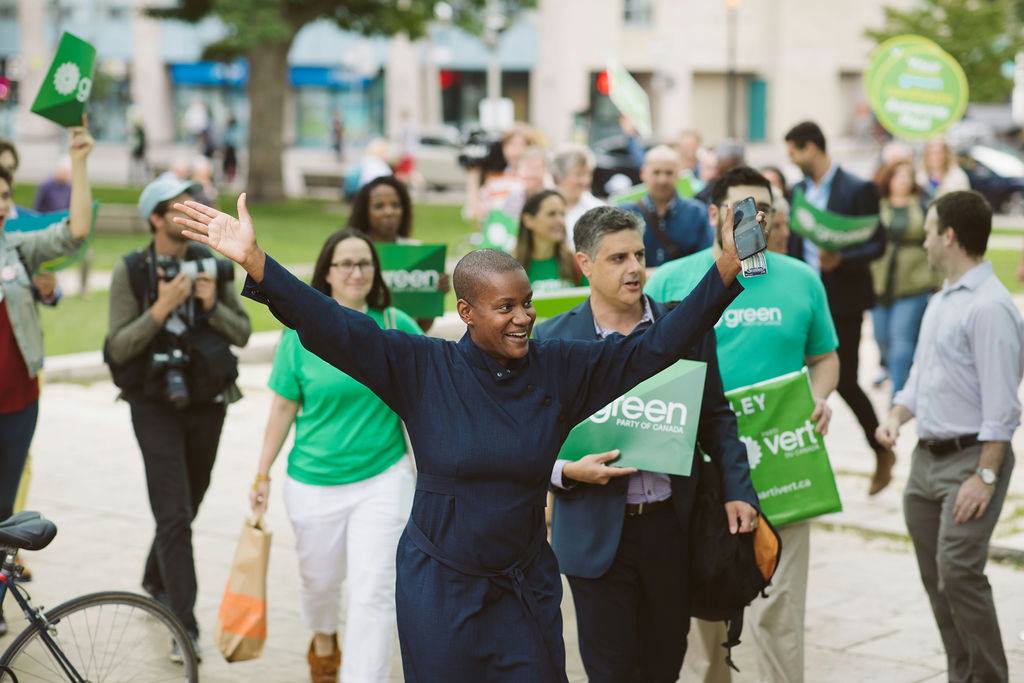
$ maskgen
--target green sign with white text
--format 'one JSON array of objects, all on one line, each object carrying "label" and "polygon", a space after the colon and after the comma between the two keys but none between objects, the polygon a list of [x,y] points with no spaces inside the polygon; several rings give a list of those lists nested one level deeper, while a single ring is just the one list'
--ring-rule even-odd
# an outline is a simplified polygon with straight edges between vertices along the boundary
[{"label": "green sign with white text", "polygon": [[815,431],[815,424],[809,419],[815,408],[806,368],[777,378],[727,392],[726,397],[737,416],[737,429],[740,439],[746,446],[752,482],[758,495],[763,513],[774,525],[782,525],[841,510],[841,503],[823,437]]},{"label": "green sign with white text", "polygon": [[609,79],[609,97],[622,114],[630,120],[642,137],[649,138],[653,135],[653,131],[649,97],[643,88],[621,64],[614,60],[609,59],[607,65],[607,72]]},{"label": "green sign with white text", "polygon": [[707,364],[694,361],[680,360],[670,367],[636,386],[573,428],[559,453],[560,459],[577,460],[586,455],[618,449],[621,453],[613,466],[634,467],[647,471],[686,476],[691,474]]},{"label": "green sign with white text", "polygon": [[[18,217],[5,222],[4,230],[11,235],[22,232],[34,232],[48,228],[67,218],[69,214],[69,210],[39,214],[19,213]],[[63,269],[81,262],[89,248],[94,231],[97,213],[100,205],[99,201],[93,201],[90,231],[84,242],[72,253],[56,257],[41,264],[39,268],[39,272],[56,272]]]},{"label": "green sign with white text", "polygon": [[439,317],[444,313],[444,293],[440,289],[441,279],[444,274],[446,245],[411,245],[388,243],[375,243],[382,269],[382,276],[391,293],[392,305],[402,310],[415,319]]},{"label": "green sign with white text", "polygon": [[879,45],[871,55],[864,79],[866,93],[872,110],[880,123],[896,137],[911,140],[924,140],[940,134],[963,117],[968,102],[969,86],[963,70],[956,60],[931,40],[915,35],[902,35],[890,39]]},{"label": "green sign with white text", "polygon": [[66,127],[78,126],[82,125],[82,116],[91,93],[96,55],[96,50],[91,44],[65,31],[61,38],[55,56],[32,105],[31,111]]},{"label": "green sign with white text", "polygon": [[482,239],[479,248],[495,249],[511,253],[515,247],[518,233],[518,223],[515,218],[499,210],[492,210],[485,218],[482,225]]},{"label": "green sign with white text", "polygon": [[790,226],[793,231],[808,239],[821,248],[831,251],[837,251],[867,242],[876,232],[879,219],[878,215],[860,216],[847,216],[820,209],[810,204],[806,199],[801,189],[797,188],[794,192],[791,209]]}]

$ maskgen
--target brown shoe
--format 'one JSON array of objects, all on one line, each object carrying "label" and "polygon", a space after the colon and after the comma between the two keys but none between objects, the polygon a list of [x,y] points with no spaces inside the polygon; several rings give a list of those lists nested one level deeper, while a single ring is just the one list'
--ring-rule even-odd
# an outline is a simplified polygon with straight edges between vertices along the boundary
[{"label": "brown shoe", "polygon": [[337,641],[336,634],[333,638],[333,653],[329,655],[322,657],[316,655],[315,646],[314,641],[311,641],[307,658],[309,663],[311,680],[312,683],[337,683],[339,670],[341,661],[341,653]]},{"label": "brown shoe", "polygon": [[890,449],[886,448],[876,452],[876,469],[871,481],[869,492],[870,497],[876,495],[888,486],[892,479],[892,469],[896,460],[895,453]]}]

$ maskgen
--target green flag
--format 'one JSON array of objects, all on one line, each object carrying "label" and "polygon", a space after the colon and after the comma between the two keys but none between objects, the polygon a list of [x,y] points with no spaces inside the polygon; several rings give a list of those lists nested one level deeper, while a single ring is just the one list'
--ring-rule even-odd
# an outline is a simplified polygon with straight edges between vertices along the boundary
[{"label": "green flag", "polygon": [[706,364],[694,361],[680,360],[669,368],[641,383],[573,428],[559,453],[560,459],[577,460],[586,455],[620,449],[620,458],[613,463],[617,466],[634,467],[647,471],[686,476],[690,476],[703,395]]},{"label": "green flag", "polygon": [[65,32],[62,36],[52,63],[30,110],[65,127],[78,126],[82,124],[82,116],[91,93],[95,63],[96,51],[91,44],[69,33]]},{"label": "green flag", "polygon": [[792,204],[790,226],[793,231],[810,240],[819,247],[829,251],[837,251],[864,243],[871,239],[878,227],[879,215],[861,216],[847,216],[816,208],[807,201],[802,190],[798,187],[794,192]]},{"label": "green flag", "polygon": [[[704,188],[704,184],[690,173],[685,173],[681,175],[676,184],[677,193],[684,198],[692,198]],[[640,183],[626,191],[613,196],[609,198],[609,203],[615,206],[620,206],[624,204],[638,202],[646,195],[647,189],[645,183]]]},{"label": "green flag", "polygon": [[380,258],[383,278],[391,293],[392,305],[402,310],[415,319],[433,318],[444,314],[444,293],[438,289],[445,266],[446,245],[409,245],[389,243],[375,243]]},{"label": "green flag", "polygon": [[607,72],[609,79],[609,97],[622,114],[630,119],[642,137],[650,138],[653,134],[649,97],[642,87],[621,64],[610,58],[607,63]]},{"label": "green flag", "polygon": [[587,299],[591,293],[589,287],[576,287],[572,288],[547,291],[534,292],[533,303],[538,319],[544,319],[554,317],[573,308]]},{"label": "green flag", "polygon": [[[25,232],[33,232],[47,228],[68,217],[70,211],[64,211],[36,214],[19,213],[17,218],[7,221],[4,228],[8,233]],[[55,272],[76,264],[82,260],[89,248],[94,231],[97,213],[100,205],[99,201],[94,201],[92,207],[92,214],[90,231],[85,241],[75,252],[57,257],[43,263],[38,269],[42,272]]]},{"label": "green flag", "polygon": [[495,249],[510,252],[515,248],[518,232],[518,222],[513,216],[496,209],[488,213],[482,224],[482,237],[480,248]]},{"label": "green flag", "polygon": [[814,431],[815,424],[809,419],[815,407],[809,384],[807,370],[803,369],[777,378],[727,392],[726,396],[736,414],[740,439],[746,446],[752,481],[759,498],[763,513],[774,525],[782,525],[841,510],[841,503],[832,470],[822,436]]}]

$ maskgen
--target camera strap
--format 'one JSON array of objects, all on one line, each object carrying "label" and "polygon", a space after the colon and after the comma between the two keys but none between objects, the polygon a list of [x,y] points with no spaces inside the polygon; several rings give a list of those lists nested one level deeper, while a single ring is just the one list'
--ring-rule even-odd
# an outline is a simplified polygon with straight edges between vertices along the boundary
[{"label": "camera strap", "polygon": [[675,260],[683,255],[683,249],[673,241],[665,229],[662,218],[653,210],[647,206],[642,198],[637,204],[645,221],[662,247],[666,256],[666,260]]}]

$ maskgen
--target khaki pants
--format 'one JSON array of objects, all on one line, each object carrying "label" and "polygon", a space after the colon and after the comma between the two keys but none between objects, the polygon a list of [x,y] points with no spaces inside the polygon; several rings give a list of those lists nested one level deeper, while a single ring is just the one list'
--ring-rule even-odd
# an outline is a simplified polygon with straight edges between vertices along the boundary
[{"label": "khaki pants", "polygon": [[951,683],[974,681],[1008,681],[1008,670],[990,585],[984,572],[988,554],[989,542],[1004,502],[1014,463],[1013,451],[1007,451],[989,507],[982,518],[959,524],[954,521],[952,512],[960,485],[974,473],[982,447],[978,445],[959,452],[938,457],[919,447],[914,450],[910,476],[904,495],[904,515],[914,546],[922,581],[929,597],[948,659],[948,678]]},{"label": "khaki pants", "polygon": [[[752,646],[756,649],[759,673],[755,680],[776,683],[801,683],[804,679],[804,625],[809,558],[810,523],[805,521],[788,525],[779,529],[783,548],[781,563],[767,591],[769,598],[756,598],[745,611],[741,649]],[[715,683],[730,683],[731,671],[724,661],[726,650],[719,645],[727,639],[724,622],[710,622],[694,619],[691,625],[682,679]]]}]

